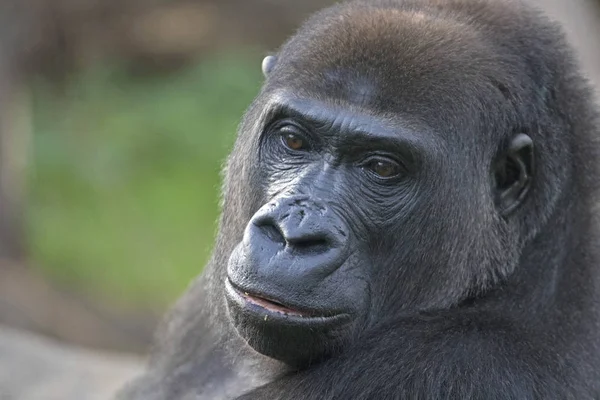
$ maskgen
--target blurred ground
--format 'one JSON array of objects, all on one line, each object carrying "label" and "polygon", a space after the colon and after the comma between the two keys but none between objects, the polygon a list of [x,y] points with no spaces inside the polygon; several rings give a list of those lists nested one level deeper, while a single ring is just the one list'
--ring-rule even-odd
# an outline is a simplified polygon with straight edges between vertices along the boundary
[{"label": "blurred ground", "polygon": [[42,337],[0,327],[0,353],[2,357],[0,363],[0,400],[103,400],[110,399],[116,390],[139,373],[142,360],[135,357],[104,353],[97,353],[87,350],[61,344]]}]

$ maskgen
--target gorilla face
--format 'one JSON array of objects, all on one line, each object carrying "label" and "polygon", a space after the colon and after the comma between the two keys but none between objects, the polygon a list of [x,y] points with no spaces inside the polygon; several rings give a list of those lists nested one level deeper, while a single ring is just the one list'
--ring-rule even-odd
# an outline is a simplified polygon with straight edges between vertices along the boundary
[{"label": "gorilla face", "polygon": [[[454,226],[442,223],[450,215],[461,214],[470,204],[440,198],[453,193],[437,193],[425,179],[437,175],[441,181],[457,179],[444,171],[444,156],[435,153],[436,146],[402,125],[391,126],[380,118],[346,110],[313,100],[300,100],[279,96],[266,114],[273,116],[264,121],[260,136],[258,161],[266,203],[253,216],[246,227],[243,238],[231,255],[225,284],[230,315],[239,333],[258,352],[296,366],[301,366],[320,359],[340,349],[373,320],[382,320],[387,312],[403,308],[427,308],[457,300],[475,279],[483,279],[476,269],[471,277],[465,273],[452,275],[476,253],[467,248],[450,248],[435,259],[436,247],[448,239],[448,235],[467,236],[470,232],[462,231],[461,220],[452,220]],[[511,174],[497,183],[505,201],[514,208],[526,188],[528,166],[519,161],[511,163]],[[514,146],[528,148],[529,142],[520,135]],[[494,210],[493,189],[488,191],[490,209]],[[507,159],[521,160],[516,150]],[[427,282],[430,278],[442,283],[438,286]],[[462,264],[448,266],[449,260]],[[430,274],[434,266],[436,277]]]},{"label": "gorilla face", "polygon": [[[340,136],[342,118],[331,110],[326,125],[309,114],[314,104],[289,101],[272,105],[271,120],[266,121],[260,141],[259,165],[264,179],[264,189],[268,202],[257,211],[246,227],[243,240],[232,253],[228,269],[227,292],[231,316],[239,332],[259,352],[295,365],[317,360],[343,345],[357,326],[366,323],[370,306],[370,275],[374,270],[374,252],[369,248],[368,233],[383,234],[373,219],[385,213],[409,183],[409,165],[414,163],[408,151],[396,153],[385,150],[385,143],[394,140],[380,131],[380,144],[365,138],[366,132]],[[371,196],[370,191],[377,193],[379,201],[361,206],[355,199]],[[356,143],[370,142],[369,149],[356,147]],[[398,157],[405,152],[405,160]]]},{"label": "gorilla face", "polygon": [[[440,44],[429,64],[421,63],[418,70],[408,61],[414,51],[423,59],[432,46],[426,43],[424,49],[388,49],[389,60],[381,60],[377,40],[357,53],[357,49],[332,63],[327,61],[322,37],[316,50],[310,47],[310,36],[300,43],[290,42],[276,59],[267,60],[267,83],[241,128],[241,135],[250,138],[254,148],[244,156],[252,158],[256,181],[248,181],[246,194],[259,192],[263,201],[246,226],[242,239],[231,254],[224,284],[230,317],[239,334],[258,352],[300,368],[341,350],[367,327],[403,313],[449,307],[481,292],[512,271],[518,260],[520,238],[518,228],[508,216],[525,200],[533,171],[533,145],[530,137],[515,129],[505,92],[510,83],[501,80],[511,72],[500,71],[491,82],[485,69],[462,68],[469,79],[461,82],[459,70],[447,71],[458,58],[467,59],[468,54],[454,55],[472,48]],[[476,55],[487,62],[486,53]],[[475,108],[484,113],[468,113]]]}]

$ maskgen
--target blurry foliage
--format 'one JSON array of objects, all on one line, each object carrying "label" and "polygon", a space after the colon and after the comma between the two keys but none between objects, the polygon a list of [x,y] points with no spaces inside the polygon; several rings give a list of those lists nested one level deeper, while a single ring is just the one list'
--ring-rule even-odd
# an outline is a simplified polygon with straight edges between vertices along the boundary
[{"label": "blurry foliage", "polygon": [[219,57],[173,76],[157,78],[130,76],[117,67],[88,70],[71,80],[63,94],[58,95],[46,83],[36,82],[34,86],[34,142],[29,182],[28,233],[33,261],[49,275],[62,282],[98,298],[121,304],[136,304],[160,308],[177,297],[194,276],[200,272],[210,253],[216,228],[220,187],[220,169],[233,142],[237,126],[244,110],[258,91],[261,81],[259,61],[240,54],[236,57]]}]

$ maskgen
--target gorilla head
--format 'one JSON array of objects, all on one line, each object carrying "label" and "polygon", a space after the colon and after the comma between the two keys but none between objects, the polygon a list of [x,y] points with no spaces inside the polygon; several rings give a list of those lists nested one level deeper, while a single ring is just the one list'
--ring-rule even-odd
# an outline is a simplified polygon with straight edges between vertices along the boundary
[{"label": "gorilla head", "polygon": [[254,196],[234,212],[252,214],[228,262],[225,284],[229,313],[239,334],[258,352],[300,366],[337,351],[371,325],[397,314],[451,307],[486,290],[514,270],[524,244],[545,221],[553,199],[543,198],[546,186],[559,184],[563,171],[549,181],[535,166],[543,172],[551,161],[535,138],[542,134],[547,142],[560,142],[556,127],[542,127],[539,118],[551,89],[543,93],[545,75],[534,68],[544,64],[544,54],[508,54],[505,45],[489,38],[496,32],[480,32],[459,20],[442,19],[436,10],[389,10],[380,1],[330,9],[316,16],[273,57],[267,57],[262,65],[268,80],[243,122],[229,170],[231,190]]}]

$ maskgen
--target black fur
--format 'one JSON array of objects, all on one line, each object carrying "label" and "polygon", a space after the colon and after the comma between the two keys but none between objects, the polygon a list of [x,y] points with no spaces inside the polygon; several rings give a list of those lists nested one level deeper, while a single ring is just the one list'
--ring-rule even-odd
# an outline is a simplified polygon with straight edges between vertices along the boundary
[{"label": "black fur", "polygon": [[[121,392],[126,399],[578,399],[600,399],[600,284],[598,226],[595,212],[598,183],[598,122],[587,83],[583,81],[561,31],[540,14],[519,2],[495,0],[363,0],[336,6],[313,16],[268,64],[266,84],[244,117],[225,174],[223,212],[215,250],[209,265],[170,314],[160,332],[147,373]],[[281,252],[268,249],[292,235],[285,224],[268,213],[301,204],[299,197],[319,205],[301,205],[310,214],[316,207],[323,217],[313,223],[321,244],[349,246],[349,255],[335,259],[336,271],[318,274],[325,267],[310,257],[328,249],[298,254],[291,265],[276,263]],[[285,319],[260,324],[255,315],[278,316],[259,307],[238,309],[224,293],[227,279],[259,295],[286,288],[278,302],[326,315],[342,310],[351,318],[339,331],[298,330]],[[359,130],[371,136],[390,135],[403,141],[398,150],[383,148],[399,158],[403,171],[398,181],[382,180],[352,157],[373,145],[363,134],[347,145],[347,134]],[[289,154],[273,138],[274,104],[294,108],[314,123],[306,133],[313,149]],[[268,228],[253,222],[260,207],[271,217]]]}]

